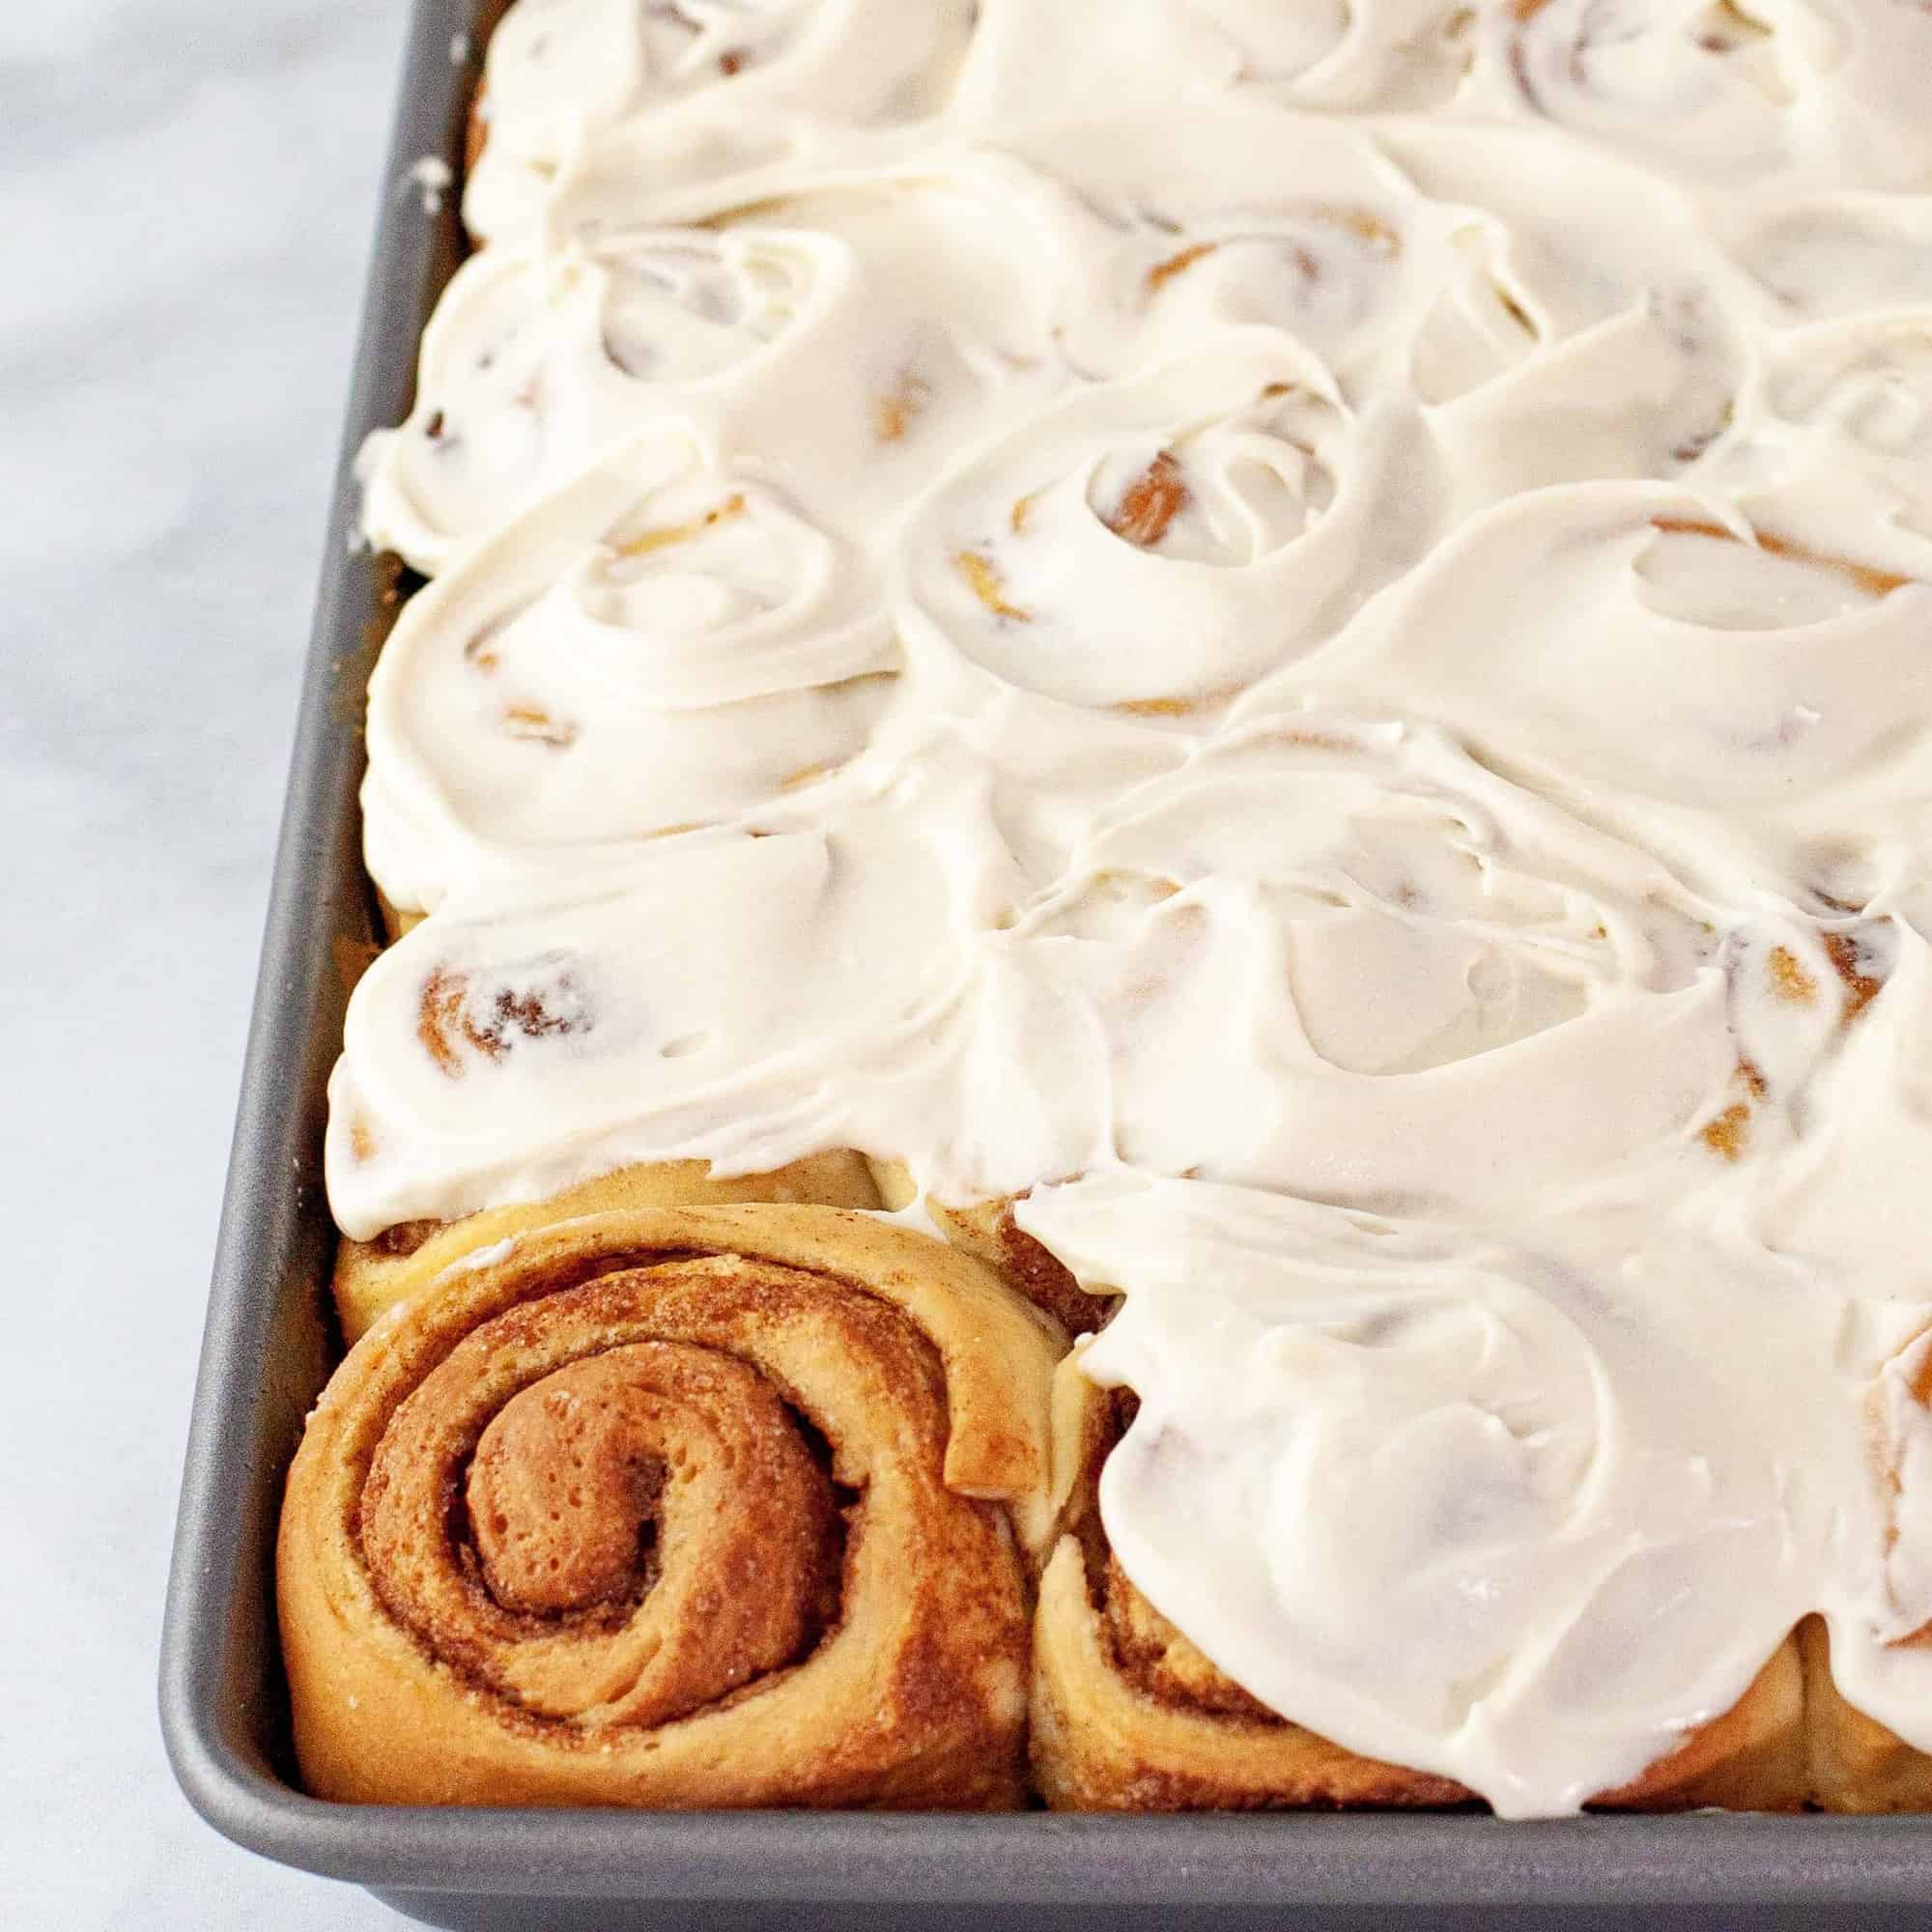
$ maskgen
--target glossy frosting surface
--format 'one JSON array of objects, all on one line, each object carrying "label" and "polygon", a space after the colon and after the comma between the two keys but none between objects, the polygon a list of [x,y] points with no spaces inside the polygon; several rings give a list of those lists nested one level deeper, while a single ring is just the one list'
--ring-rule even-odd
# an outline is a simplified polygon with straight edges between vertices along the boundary
[{"label": "glossy frosting surface", "polygon": [[1932,1499],[1932,13],[1900,0],[1534,0],[1282,7],[1252,0],[521,0],[490,56],[486,149],[465,207],[480,238],[426,337],[416,411],[365,454],[369,534],[433,576],[389,639],[370,693],[367,853],[392,903],[431,914],[361,980],[331,1094],[330,1198],[351,1236],[546,1193],[625,1161],[691,1156],[748,1173],[837,1146],[902,1161],[943,1201],[1022,1193],[1020,1223],[1124,1307],[1084,1360],[1143,1404],[1102,1484],[1106,1529],[1134,1581],[1228,1674],[1277,1710],[1360,1751],[1461,1778],[1513,1816],[1572,1811],[1732,1704],[1799,1616],[1825,1613],[1845,1694],[1931,1748]]}]

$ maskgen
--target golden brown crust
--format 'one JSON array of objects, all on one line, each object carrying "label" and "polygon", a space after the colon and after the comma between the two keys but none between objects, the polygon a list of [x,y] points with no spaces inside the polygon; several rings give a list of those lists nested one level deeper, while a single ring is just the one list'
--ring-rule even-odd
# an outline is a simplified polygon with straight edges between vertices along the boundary
[{"label": "golden brown crust", "polygon": [[[488,140],[487,78],[479,78],[468,107],[464,125],[464,165],[466,177],[474,169],[481,157]],[[479,0],[473,17],[472,36],[475,42],[487,51],[497,30],[510,7],[512,0]]]},{"label": "golden brown crust", "polygon": [[933,1222],[952,1242],[1001,1272],[1028,1299],[1053,1317],[1070,1334],[1090,1333],[1100,1326],[1111,1302],[1108,1297],[1085,1293],[1072,1275],[1043,1245],[1016,1225],[1011,1197],[1000,1197],[956,1208],[928,1200],[925,1208]]},{"label": "golden brown crust", "polygon": [[1835,1812],[1877,1814],[1932,1810],[1932,1757],[1907,1744],[1887,1726],[1858,1711],[1842,1696],[1832,1674],[1829,1632],[1822,1618],[1811,1616],[1800,1625],[1797,1640],[1804,1666],[1809,1801],[1820,1809]]},{"label": "golden brown crust", "polygon": [[331,1282],[345,1343],[353,1346],[389,1307],[422,1291],[445,1268],[479,1249],[571,1216],[623,1209],[753,1203],[793,1203],[865,1209],[879,1206],[869,1168],[857,1153],[835,1151],[808,1157],[767,1174],[718,1178],[699,1160],[640,1164],[620,1169],[539,1203],[487,1210],[449,1223],[418,1222],[400,1224],[365,1243],[345,1239],[339,1245]]},{"label": "golden brown crust", "polygon": [[387,943],[393,944],[405,936],[427,918],[427,914],[419,910],[404,910],[396,907],[386,895],[378,890],[376,895],[384,937]]},{"label": "golden brown crust", "polygon": [[1679,1749],[1657,1761],[1636,1778],[1592,1801],[1593,1809],[1668,1811],[1713,1807],[1740,1810],[1795,1811],[1804,1808],[1806,1793],[1805,1744],[1806,1716],[1803,1669],[1795,1637],[1787,1636],[1774,1651],[1736,1706],[1690,1733]]},{"label": "golden brown crust", "polygon": [[488,138],[487,88],[480,82],[473,95],[465,126],[465,145],[464,163],[466,175],[473,171],[481,159]]},{"label": "golden brown crust", "polygon": [[504,1257],[452,1274],[395,1312],[351,1354],[319,1402],[291,1473],[278,1550],[279,1605],[298,1759],[311,1791],[350,1803],[1003,1806],[1021,1801],[1029,1571],[1020,1544],[1046,1536],[1048,1383],[1058,1340],[994,1275],[942,1243],[838,1209],[754,1205],[605,1213],[530,1231]]}]

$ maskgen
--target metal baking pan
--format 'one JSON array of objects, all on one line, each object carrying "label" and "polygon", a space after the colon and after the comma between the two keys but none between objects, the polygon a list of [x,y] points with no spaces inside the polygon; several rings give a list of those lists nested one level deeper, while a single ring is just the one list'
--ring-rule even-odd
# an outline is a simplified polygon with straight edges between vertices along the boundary
[{"label": "metal baking pan", "polygon": [[295,1788],[272,1605],[272,1548],[284,1472],[335,1350],[326,1287],[334,1238],[321,1181],[325,1090],[355,965],[377,933],[358,854],[361,687],[400,590],[393,567],[352,548],[355,452],[367,431],[406,413],[420,327],[461,252],[454,195],[432,213],[409,171],[425,155],[458,167],[484,26],[501,0],[417,0],[297,736],[202,1354],[163,1636],[159,1707],[170,1758],[188,1800],[217,1831],[268,1858],[369,1888],[398,1909],[439,1926],[614,1932],[629,1926],[1026,1927],[1460,1925],[1622,1925],[1642,1912],[1654,1922],[1751,1927],[1925,1924],[1932,1914],[1932,1818],[1614,1817],[1515,1825],[1474,1815],[1128,1817],[440,1810],[327,1804]]}]

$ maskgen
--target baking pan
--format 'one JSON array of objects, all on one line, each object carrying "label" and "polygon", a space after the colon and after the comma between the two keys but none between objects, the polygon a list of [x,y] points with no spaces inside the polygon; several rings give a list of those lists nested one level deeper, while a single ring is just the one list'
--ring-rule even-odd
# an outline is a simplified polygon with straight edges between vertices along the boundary
[{"label": "baking pan", "polygon": [[420,327],[461,252],[454,194],[433,209],[412,165],[433,155],[456,170],[486,22],[501,0],[419,0],[415,7],[298,729],[202,1354],[163,1636],[159,1705],[168,1752],[187,1799],[217,1831],[268,1858],[369,1888],[398,1909],[438,1926],[606,1932],[631,1927],[1049,1928],[1470,1925],[1624,1925],[1638,1912],[1658,1923],[1757,1927],[1924,1925],[1932,1909],[1932,1818],[1615,1817],[1513,1824],[1476,1815],[1318,1814],[1194,1818],[440,1810],[327,1804],[295,1789],[272,1605],[273,1535],[285,1468],[335,1352],[326,1287],[334,1239],[321,1179],[325,1093],[350,985],[377,932],[358,842],[361,695],[371,656],[406,585],[391,564],[354,549],[354,455],[367,430],[406,414]]}]

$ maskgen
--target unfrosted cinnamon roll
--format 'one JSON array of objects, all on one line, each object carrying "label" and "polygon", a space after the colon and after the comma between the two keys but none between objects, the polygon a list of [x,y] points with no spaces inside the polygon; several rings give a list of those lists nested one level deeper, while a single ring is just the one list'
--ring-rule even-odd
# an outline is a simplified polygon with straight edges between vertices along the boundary
[{"label": "unfrosted cinnamon roll", "polygon": [[311,1792],[351,1802],[718,1806],[784,1804],[1002,1807],[1022,1793],[1028,1555],[1046,1529],[1048,1379],[1059,1338],[989,1272],[940,1242],[836,1209],[745,1206],[598,1214],[532,1228],[454,1270],[362,1341],[321,1396],[291,1472],[278,1555],[279,1606],[298,1760]]}]

